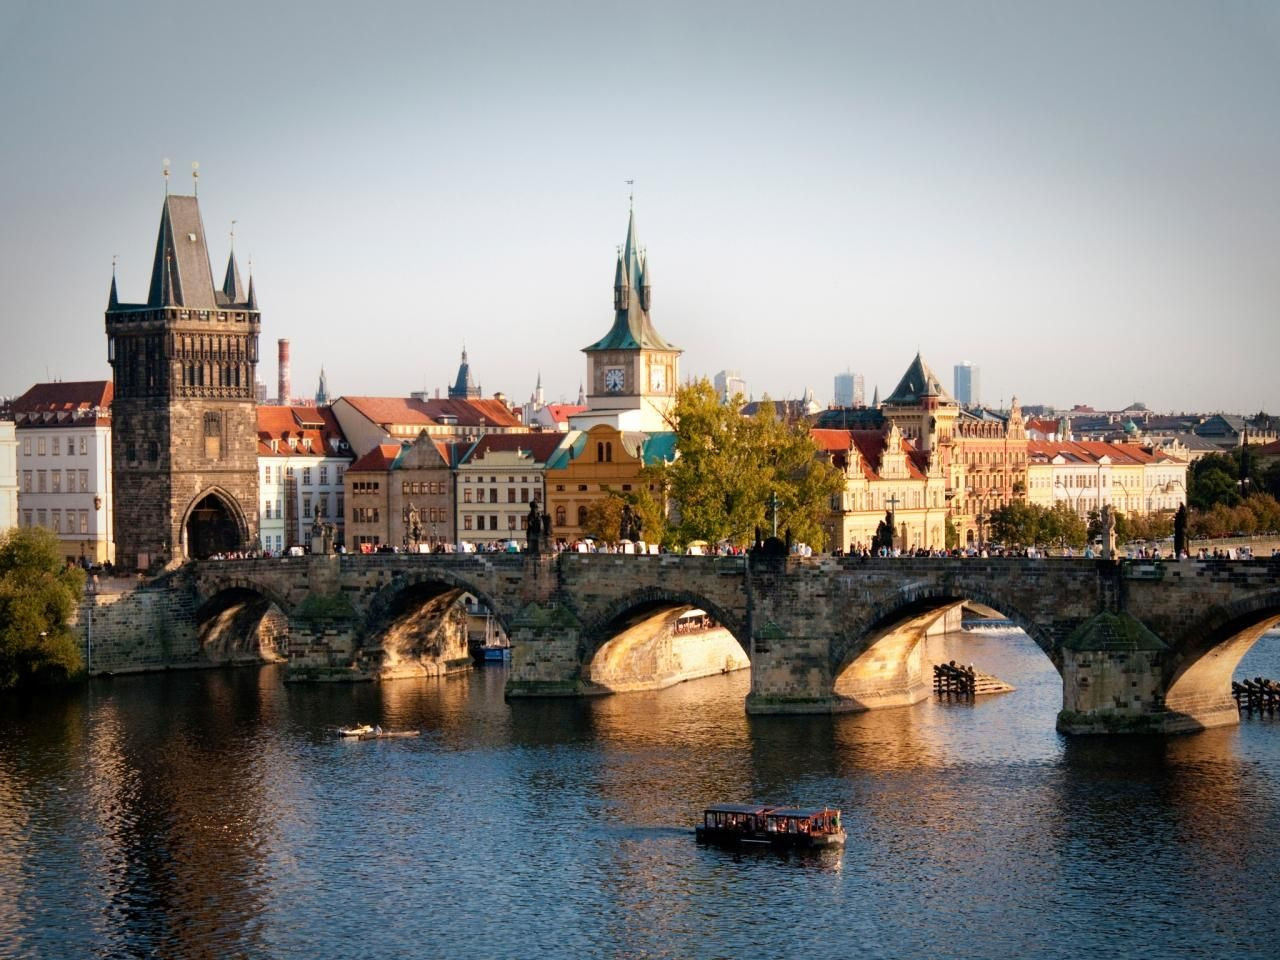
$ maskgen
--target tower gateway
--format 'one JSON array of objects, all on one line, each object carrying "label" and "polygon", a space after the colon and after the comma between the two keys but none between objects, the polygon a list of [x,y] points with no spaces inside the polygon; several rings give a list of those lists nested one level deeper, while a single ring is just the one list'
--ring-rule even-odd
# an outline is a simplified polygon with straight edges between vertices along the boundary
[{"label": "tower gateway", "polygon": [[108,354],[115,381],[112,451],[117,564],[138,570],[173,559],[196,558],[243,549],[257,542],[258,475],[255,384],[260,318],[252,275],[245,291],[232,249],[221,289],[215,287],[197,200],[194,196],[167,195],[163,206],[149,292],[145,303],[120,303],[113,273],[106,319]]},{"label": "tower gateway", "polygon": [[587,411],[570,417],[572,428],[586,429],[603,422],[622,430],[657,432],[671,430],[668,418],[674,403],[681,349],[665,341],[650,322],[652,271],[636,239],[634,208],[631,210],[625,243],[616,260],[614,287],[615,318],[612,327],[602,339],[583,349],[587,356]]}]

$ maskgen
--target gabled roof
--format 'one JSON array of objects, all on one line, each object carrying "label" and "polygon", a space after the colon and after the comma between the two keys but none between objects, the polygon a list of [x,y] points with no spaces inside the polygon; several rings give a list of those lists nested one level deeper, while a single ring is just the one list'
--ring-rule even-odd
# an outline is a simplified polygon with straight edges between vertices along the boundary
[{"label": "gabled roof", "polygon": [[454,417],[458,426],[469,427],[496,427],[505,428],[522,426],[521,422],[502,401],[496,399],[466,398],[412,400],[427,417],[438,422],[443,417]]},{"label": "gabled roof", "polygon": [[[878,429],[842,429],[820,428],[809,431],[819,448],[831,455],[832,463],[843,471],[848,465],[848,452],[851,447],[858,450],[863,476],[869,480],[878,480],[884,454],[888,446],[890,434]],[[917,449],[904,437],[901,441],[901,451],[905,455],[908,474],[911,479],[926,479],[929,455]]]},{"label": "gabled roof", "polygon": [[391,469],[402,449],[401,445],[383,443],[355,461],[347,470],[348,474],[360,472],[385,472]]},{"label": "gabled roof", "polygon": [[641,291],[651,286],[649,269],[647,265],[647,254],[641,255],[636,239],[635,216],[633,208],[630,213],[625,245],[619,256],[615,272],[615,284],[628,292],[622,307],[616,307],[613,325],[603,338],[583,349],[587,352],[621,349],[653,349],[679,352],[679,348],[667,342],[658,334],[651,321],[649,311],[642,302]]},{"label": "gabled roof", "polygon": [[941,382],[922,359],[918,352],[914,359],[890,396],[883,401],[883,405],[912,406],[920,404],[925,396],[937,396],[940,402],[957,403],[943,387]]},{"label": "gabled roof", "polygon": [[409,398],[389,397],[369,397],[344,395],[341,399],[371,422],[385,427],[392,424],[400,424],[430,426],[436,422],[423,410],[422,401]]}]

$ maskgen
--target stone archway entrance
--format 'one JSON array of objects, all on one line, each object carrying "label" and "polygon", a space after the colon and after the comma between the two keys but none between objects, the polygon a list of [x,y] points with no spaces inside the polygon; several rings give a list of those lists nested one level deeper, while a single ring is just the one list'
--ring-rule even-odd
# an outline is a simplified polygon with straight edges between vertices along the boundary
[{"label": "stone archway entrance", "polygon": [[216,554],[239,550],[242,546],[241,525],[233,508],[228,502],[216,493],[209,493],[199,500],[189,513],[184,532],[188,557],[196,559],[205,559]]}]

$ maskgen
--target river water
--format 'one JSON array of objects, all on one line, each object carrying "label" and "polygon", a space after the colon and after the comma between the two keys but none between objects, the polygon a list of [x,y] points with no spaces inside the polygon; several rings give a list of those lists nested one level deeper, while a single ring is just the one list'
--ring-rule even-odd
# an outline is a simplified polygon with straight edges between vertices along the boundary
[{"label": "river water", "polygon": [[[1024,634],[1016,632],[953,635],[934,643],[934,658],[967,661],[1016,685],[1017,691],[967,704],[935,701],[856,716],[747,718],[743,709],[747,672],[683,684],[665,691],[573,701],[503,702],[503,668],[482,668],[467,678],[357,686],[285,687],[275,667],[105,678],[69,694],[0,701],[0,956],[7,958],[226,957],[279,958],[425,957],[482,958],[1275,957],[1280,954],[1280,719],[1244,719],[1240,727],[1166,739],[1065,739],[1052,730],[1061,698],[1058,674]],[[727,799],[839,805],[849,834],[845,850],[817,855],[739,854],[695,846],[691,831],[703,805]],[[424,731],[420,738],[359,743],[335,739],[330,728],[353,720]],[[1280,635],[1270,634],[1242,662],[1240,674],[1280,677]]]}]

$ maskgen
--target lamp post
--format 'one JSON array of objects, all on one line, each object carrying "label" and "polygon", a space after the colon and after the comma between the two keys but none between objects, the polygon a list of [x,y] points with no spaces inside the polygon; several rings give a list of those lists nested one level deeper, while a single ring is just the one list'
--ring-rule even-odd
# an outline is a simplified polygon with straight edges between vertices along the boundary
[{"label": "lamp post", "polygon": [[1078,506],[1079,492],[1074,500],[1071,496],[1071,491],[1069,486],[1064,482],[1062,478],[1055,478],[1054,487],[1061,487],[1064,491],[1070,507],[1077,517],[1080,517]]},{"label": "lamp post", "polygon": [[101,539],[101,532],[98,520],[98,515],[103,507],[103,498],[99,495],[94,495],[92,502],[95,511],[94,524],[94,533],[95,545],[93,553],[94,555],[93,559],[96,564],[99,558],[97,552],[97,541]]},{"label": "lamp post", "polygon": [[85,589],[87,604],[87,628],[86,673],[91,675],[92,667],[92,640],[94,601],[96,590],[94,577],[91,573],[86,579]]}]

